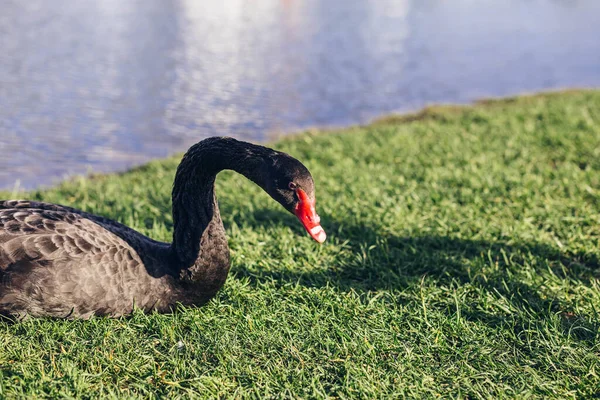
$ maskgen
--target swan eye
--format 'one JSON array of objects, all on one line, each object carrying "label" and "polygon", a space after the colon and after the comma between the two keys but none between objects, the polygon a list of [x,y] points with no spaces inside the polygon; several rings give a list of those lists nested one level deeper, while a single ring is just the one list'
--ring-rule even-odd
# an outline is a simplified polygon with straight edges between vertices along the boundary
[{"label": "swan eye", "polygon": [[297,188],[297,184],[293,182],[290,182],[288,185],[289,189],[294,190]]}]

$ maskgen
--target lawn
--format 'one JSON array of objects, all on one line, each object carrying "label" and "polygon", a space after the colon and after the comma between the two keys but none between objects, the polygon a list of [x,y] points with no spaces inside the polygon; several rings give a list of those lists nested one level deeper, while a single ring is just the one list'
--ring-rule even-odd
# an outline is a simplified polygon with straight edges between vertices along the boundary
[{"label": "lawn", "polygon": [[[370,125],[325,132],[306,132],[270,144],[303,160],[313,174],[317,189],[317,208],[329,237],[323,246],[312,241],[295,219],[252,183],[229,171],[219,174],[217,191],[231,249],[233,270],[218,296],[202,308],[181,308],[171,315],[135,313],[131,318],[70,321],[37,319],[13,324],[0,322],[0,397],[233,397],[349,398],[448,397],[491,398],[501,397],[586,398],[600,395],[600,161],[600,91],[571,91],[483,102],[467,107],[432,107],[416,114],[386,118]],[[76,179],[52,188],[18,196],[69,205],[116,219],[156,239],[171,240],[170,189],[179,157],[157,161],[126,173]]]}]

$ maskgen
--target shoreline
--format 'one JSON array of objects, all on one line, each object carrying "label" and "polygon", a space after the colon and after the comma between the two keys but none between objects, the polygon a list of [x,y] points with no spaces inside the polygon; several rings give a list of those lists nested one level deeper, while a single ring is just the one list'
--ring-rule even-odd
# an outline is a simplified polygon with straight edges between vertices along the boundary
[{"label": "shoreline", "polygon": [[[339,126],[318,126],[278,133],[273,131],[265,134],[267,140],[251,142],[268,145],[291,139],[306,134],[324,134],[363,128],[376,125],[387,124],[408,123],[432,118],[450,112],[461,112],[482,107],[492,107],[521,100],[558,96],[563,95],[598,91],[600,88],[564,88],[566,89],[546,90],[535,92],[525,92],[515,95],[496,97],[489,97],[478,99],[470,103],[434,103],[413,111],[401,112],[392,112],[375,117],[365,124],[354,124]],[[121,174],[135,170],[147,164],[183,155],[186,150],[180,152],[176,152],[165,157],[153,158],[139,163],[135,163],[129,168],[97,172],[88,168],[88,172],[84,174],[76,174],[61,178],[57,177],[49,185],[41,184],[33,188],[21,188],[18,178],[12,187],[0,188],[0,194],[8,193],[17,194],[23,194],[51,189],[70,181],[84,179],[92,179],[100,175]]]}]

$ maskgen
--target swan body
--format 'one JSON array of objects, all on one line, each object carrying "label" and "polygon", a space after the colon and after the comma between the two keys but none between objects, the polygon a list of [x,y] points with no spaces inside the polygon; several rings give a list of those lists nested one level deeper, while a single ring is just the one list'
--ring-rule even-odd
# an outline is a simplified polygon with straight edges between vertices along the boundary
[{"label": "swan body", "polygon": [[117,222],[68,207],[46,203],[20,200],[0,201],[0,315],[20,318],[27,317],[89,318],[94,315],[118,316],[127,315],[137,308],[147,311],[170,312],[178,302],[184,305],[202,305],[215,295],[225,282],[230,266],[229,250],[214,190],[215,177],[222,169],[232,169],[251,179],[288,210],[296,215],[313,238],[321,243],[326,238],[314,208],[314,184],[310,173],[299,161],[284,153],[233,139],[216,137],[203,140],[190,148],[178,168],[173,188],[173,208],[174,230],[172,243],[157,242]]}]

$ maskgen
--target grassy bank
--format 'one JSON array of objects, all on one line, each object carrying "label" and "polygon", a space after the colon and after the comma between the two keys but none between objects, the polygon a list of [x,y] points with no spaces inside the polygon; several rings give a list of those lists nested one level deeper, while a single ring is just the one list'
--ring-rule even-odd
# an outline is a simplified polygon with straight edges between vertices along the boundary
[{"label": "grassy bank", "polygon": [[[232,272],[223,290],[205,308],[183,309],[173,315],[135,315],[129,319],[77,321],[34,320],[12,325],[0,323],[0,397],[27,396],[171,396],[196,394],[206,397],[222,396],[325,397],[453,396],[458,397],[589,397],[600,392],[600,280],[600,91],[550,94],[482,103],[471,107],[435,107],[411,116],[393,117],[362,127],[321,134],[304,134],[272,144],[304,161],[317,183],[317,208],[329,237],[322,247],[310,240],[296,220],[250,182],[230,172],[220,174],[217,191],[232,253]],[[159,240],[170,241],[172,223],[169,194],[178,158],[155,162],[124,174],[77,180],[50,190],[32,193],[27,197],[70,205],[113,218]]]}]

